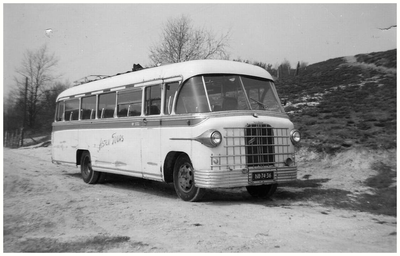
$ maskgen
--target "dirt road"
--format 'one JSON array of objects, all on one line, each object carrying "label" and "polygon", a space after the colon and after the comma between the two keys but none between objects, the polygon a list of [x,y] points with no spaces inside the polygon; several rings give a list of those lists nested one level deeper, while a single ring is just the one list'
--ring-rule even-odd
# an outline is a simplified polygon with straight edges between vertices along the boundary
[{"label": "dirt road", "polygon": [[[115,175],[109,176],[105,184],[97,185],[87,185],[81,179],[79,169],[73,167],[57,166],[51,163],[50,147],[30,149],[3,149],[4,221],[4,252],[396,252],[397,222],[395,217],[325,207],[306,199],[295,201],[285,199],[284,191],[295,188],[278,188],[277,197],[272,200],[257,200],[252,198],[242,189],[230,189],[209,191],[200,203],[188,203],[177,198],[172,185]],[[332,178],[333,186],[337,186],[341,182]],[[300,178],[306,170],[300,170]]]}]

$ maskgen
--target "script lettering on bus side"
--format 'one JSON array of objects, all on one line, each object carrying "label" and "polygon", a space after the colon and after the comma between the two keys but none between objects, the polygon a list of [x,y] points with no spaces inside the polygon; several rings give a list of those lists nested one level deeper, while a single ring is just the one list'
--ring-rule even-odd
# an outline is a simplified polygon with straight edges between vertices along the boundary
[{"label": "script lettering on bus side", "polygon": [[107,146],[112,145],[123,142],[124,140],[124,139],[123,135],[120,135],[116,133],[113,133],[111,137],[112,138],[106,139],[101,138],[100,141],[98,148],[98,152],[103,148]]},{"label": "script lettering on bus side", "polygon": [[112,136],[112,143],[113,145],[117,143],[125,141],[124,140],[124,139],[123,135],[117,135],[115,132]]}]

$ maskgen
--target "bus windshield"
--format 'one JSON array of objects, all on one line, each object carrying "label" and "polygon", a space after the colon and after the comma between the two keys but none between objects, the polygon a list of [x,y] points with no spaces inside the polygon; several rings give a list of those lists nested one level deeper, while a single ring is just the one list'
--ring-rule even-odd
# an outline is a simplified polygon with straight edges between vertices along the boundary
[{"label": "bus windshield", "polygon": [[178,96],[176,107],[176,114],[191,113],[196,113],[213,112],[235,110],[263,110],[277,112],[284,112],[277,95],[276,90],[273,82],[269,80],[265,79],[246,76],[218,74],[219,75],[208,75],[192,77],[184,84]]}]

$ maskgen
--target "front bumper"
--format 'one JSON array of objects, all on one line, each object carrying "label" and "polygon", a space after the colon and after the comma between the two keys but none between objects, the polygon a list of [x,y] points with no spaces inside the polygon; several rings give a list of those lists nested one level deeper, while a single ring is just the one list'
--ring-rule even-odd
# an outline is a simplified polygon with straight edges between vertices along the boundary
[{"label": "front bumper", "polygon": [[[237,187],[252,186],[266,184],[277,184],[292,181],[297,179],[297,166],[292,166],[290,167],[274,167],[252,168],[219,170],[195,170],[194,173],[195,186],[202,188],[228,188]],[[257,172],[265,172],[273,172],[274,176],[272,180],[256,181],[252,181],[252,173]]]}]

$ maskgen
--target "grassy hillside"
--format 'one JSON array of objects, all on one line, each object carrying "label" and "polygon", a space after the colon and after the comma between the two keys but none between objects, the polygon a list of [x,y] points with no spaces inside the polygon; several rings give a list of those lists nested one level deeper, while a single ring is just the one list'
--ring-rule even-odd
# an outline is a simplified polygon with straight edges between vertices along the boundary
[{"label": "grassy hillside", "polygon": [[281,97],[285,97],[289,100],[285,108],[297,128],[303,133],[303,145],[308,146],[327,153],[333,153],[349,147],[365,147],[375,149],[388,149],[396,147],[396,81],[397,77],[396,66],[397,50],[386,51],[332,59],[311,65],[299,71],[298,75],[287,76],[276,80],[277,89]]}]

